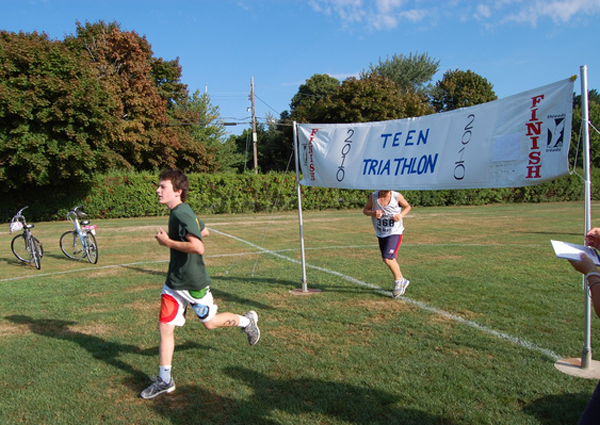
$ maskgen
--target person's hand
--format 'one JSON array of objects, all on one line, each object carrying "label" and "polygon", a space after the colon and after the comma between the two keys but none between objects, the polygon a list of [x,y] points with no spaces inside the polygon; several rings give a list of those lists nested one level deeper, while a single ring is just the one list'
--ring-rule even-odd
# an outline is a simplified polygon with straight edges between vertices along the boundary
[{"label": "person's hand", "polygon": [[596,271],[596,266],[594,262],[585,254],[581,254],[581,260],[578,261],[570,260],[569,261],[574,268],[578,271],[584,275],[592,271]]},{"label": "person's hand", "polygon": [[156,235],[155,234],[155,239],[157,240],[160,245],[165,246],[167,245],[167,241],[169,240],[169,237],[167,233],[161,228],[159,228],[159,229]]},{"label": "person's hand", "polygon": [[391,218],[395,221],[398,222],[398,221],[402,221],[403,218],[401,213],[395,215]]},{"label": "person's hand", "polygon": [[593,228],[586,234],[585,241],[586,245],[591,246],[597,249],[600,249],[600,228]]},{"label": "person's hand", "polygon": [[376,210],[375,213],[375,217],[377,218],[381,218],[383,215],[383,210]]}]

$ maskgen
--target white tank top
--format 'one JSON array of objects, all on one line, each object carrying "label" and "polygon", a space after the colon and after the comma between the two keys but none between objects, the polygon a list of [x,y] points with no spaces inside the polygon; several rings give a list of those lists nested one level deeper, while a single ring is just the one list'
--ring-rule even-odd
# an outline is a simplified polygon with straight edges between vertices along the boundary
[{"label": "white tank top", "polygon": [[378,201],[378,191],[372,193],[372,211],[382,210],[383,214],[381,218],[372,217],[372,221],[377,237],[387,237],[391,235],[400,235],[404,232],[403,220],[395,221],[391,218],[402,211],[402,207],[397,202],[399,192],[391,191],[391,198],[389,204],[385,206],[381,206]]}]

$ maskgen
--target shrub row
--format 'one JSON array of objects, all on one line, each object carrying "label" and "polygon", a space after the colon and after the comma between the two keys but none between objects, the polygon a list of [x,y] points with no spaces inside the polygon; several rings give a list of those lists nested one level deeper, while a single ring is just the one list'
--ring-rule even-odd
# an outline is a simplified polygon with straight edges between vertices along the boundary
[{"label": "shrub row", "polygon": [[[37,188],[15,192],[4,193],[0,201],[1,220],[7,222],[18,209],[28,204],[30,208],[25,214],[32,222],[63,219],[70,208],[83,203],[86,210],[93,218],[120,218],[163,215],[167,214],[166,208],[157,202],[156,193],[157,174],[146,172],[128,172],[97,175],[90,186],[69,186]],[[296,178],[294,173],[243,174],[188,174],[190,185],[189,204],[199,215],[288,211],[298,209]],[[402,191],[411,206],[479,205],[497,203],[547,202],[583,200],[584,184],[580,176],[572,174],[536,186],[512,188],[417,191]],[[371,191],[308,187],[301,186],[302,210],[349,209],[362,209]],[[600,173],[593,171],[592,181],[600,182]],[[592,199],[600,199],[600,191],[596,189],[592,191]]]}]

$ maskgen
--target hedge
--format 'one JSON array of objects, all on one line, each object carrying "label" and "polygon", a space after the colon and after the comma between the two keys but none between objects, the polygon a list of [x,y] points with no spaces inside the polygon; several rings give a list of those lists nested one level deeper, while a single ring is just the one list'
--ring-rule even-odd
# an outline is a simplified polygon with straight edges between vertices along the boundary
[{"label": "hedge", "polygon": [[[25,217],[32,222],[64,219],[67,210],[82,203],[90,216],[96,218],[119,218],[166,215],[169,211],[157,202],[156,192],[157,173],[143,172],[114,173],[97,175],[90,186],[69,185],[28,189],[3,193],[0,202],[1,221],[7,222],[20,207],[30,205]],[[295,173],[277,173],[259,174],[245,173],[241,174],[189,174],[190,188],[188,202],[198,215],[268,212],[296,210],[298,205]],[[584,183],[580,175],[572,174],[535,186],[511,188],[420,191],[402,191],[410,205],[419,206],[480,205],[498,203],[577,201],[583,200]],[[307,187],[301,186],[303,210],[348,209],[362,209],[371,191]],[[592,199],[599,200],[600,196],[597,184],[593,184]],[[593,171],[592,181],[600,182],[600,173]]]}]

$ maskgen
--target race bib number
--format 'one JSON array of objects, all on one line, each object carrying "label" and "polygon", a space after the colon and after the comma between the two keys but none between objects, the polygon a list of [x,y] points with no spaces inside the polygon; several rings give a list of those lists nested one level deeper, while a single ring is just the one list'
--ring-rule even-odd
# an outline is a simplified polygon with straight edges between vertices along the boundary
[{"label": "race bib number", "polygon": [[381,217],[383,218],[378,218],[376,221],[377,230],[381,233],[390,233],[396,224],[397,222],[392,219],[394,218],[390,217]]}]

